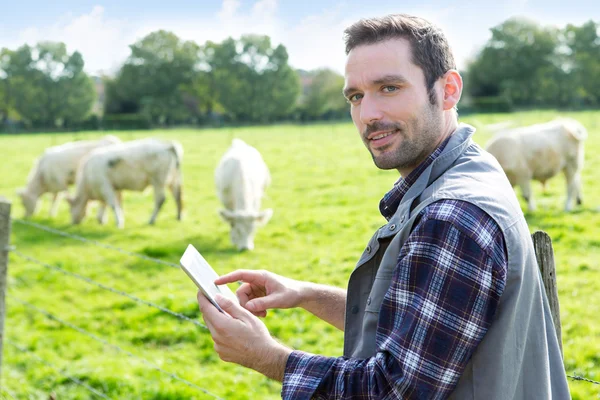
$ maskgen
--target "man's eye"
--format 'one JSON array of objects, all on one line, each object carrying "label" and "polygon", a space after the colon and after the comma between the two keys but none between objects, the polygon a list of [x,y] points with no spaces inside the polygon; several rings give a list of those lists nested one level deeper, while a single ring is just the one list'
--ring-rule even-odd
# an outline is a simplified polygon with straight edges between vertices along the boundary
[{"label": "man's eye", "polygon": [[388,93],[394,92],[398,90],[398,88],[394,86],[385,86],[382,88],[383,92]]},{"label": "man's eye", "polygon": [[350,96],[349,95],[348,100],[349,102],[354,103],[361,99],[364,96],[361,94],[354,94]]}]

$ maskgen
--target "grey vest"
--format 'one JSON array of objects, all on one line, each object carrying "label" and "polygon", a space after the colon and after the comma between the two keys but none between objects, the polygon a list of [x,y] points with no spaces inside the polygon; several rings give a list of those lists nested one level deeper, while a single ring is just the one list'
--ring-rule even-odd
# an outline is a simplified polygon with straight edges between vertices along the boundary
[{"label": "grey vest", "polygon": [[529,230],[513,190],[497,161],[471,140],[474,128],[462,124],[453,134],[443,151],[421,175],[404,196],[394,216],[373,235],[351,276],[348,285],[345,324],[344,356],[365,359],[373,356],[377,353],[376,333],[380,308],[385,294],[390,286],[392,274],[397,264],[400,249],[411,232],[415,218],[424,207],[442,199],[456,199],[472,203],[490,215],[498,224],[504,236],[508,258],[507,281],[492,324],[472,356],[452,395],[452,399],[477,399],[490,400],[513,399],[570,399],[568,385],[547,299],[539,273]]}]

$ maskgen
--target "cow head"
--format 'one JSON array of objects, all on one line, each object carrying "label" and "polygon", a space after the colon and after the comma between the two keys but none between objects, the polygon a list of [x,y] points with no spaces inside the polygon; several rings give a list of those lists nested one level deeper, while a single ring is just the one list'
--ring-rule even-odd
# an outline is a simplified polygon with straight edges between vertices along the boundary
[{"label": "cow head", "polygon": [[30,217],[35,213],[37,206],[37,199],[29,193],[27,191],[25,188],[17,189],[17,194],[21,199],[22,202],[25,209],[25,217]]},{"label": "cow head", "polygon": [[67,197],[66,199],[69,204],[72,221],[72,224],[79,224],[83,219],[86,215],[87,211],[87,200],[82,199],[78,197]]},{"label": "cow head", "polygon": [[271,218],[273,213],[272,209],[267,209],[263,211],[256,212],[238,211],[233,211],[225,209],[221,209],[219,212],[223,219],[230,224],[231,228],[230,235],[232,243],[240,250],[252,250],[254,247],[253,239],[257,228],[266,224]]}]

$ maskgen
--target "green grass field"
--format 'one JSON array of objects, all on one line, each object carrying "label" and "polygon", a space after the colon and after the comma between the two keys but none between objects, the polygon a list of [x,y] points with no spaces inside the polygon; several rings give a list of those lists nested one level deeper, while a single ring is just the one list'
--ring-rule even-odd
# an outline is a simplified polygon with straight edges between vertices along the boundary
[{"label": "green grass field", "polygon": [[[112,132],[124,140],[150,136],[180,140],[184,147],[184,221],[176,222],[174,200],[169,197],[154,227],[147,225],[153,206],[152,193],[124,193],[125,229],[117,230],[111,213],[108,226],[99,226],[92,211],[80,226],[71,226],[66,201],[55,219],[48,219],[49,197],[44,197],[33,222],[176,264],[188,243],[193,243],[220,274],[239,268],[267,269],[293,278],[343,286],[373,231],[385,222],[378,211],[378,201],[397,179],[397,172],[376,169],[351,123],[301,126],[288,125],[212,130],[179,130],[140,132]],[[20,303],[18,299],[32,304],[224,399],[277,399],[282,387],[261,375],[218,359],[207,331],[186,321],[11,254],[9,267],[5,337],[0,398],[47,399],[52,392],[59,399],[101,398],[64,377],[73,376],[113,399],[211,399],[208,395],[150,367],[145,363],[62,324]],[[534,184],[538,211],[526,214],[532,232],[541,229],[552,235],[556,257],[566,371],[600,381],[600,187],[597,183],[600,178],[600,112],[565,113],[580,120],[589,130],[583,179],[585,204],[571,213],[562,212],[566,194],[562,175],[552,179],[544,194],[539,184]],[[195,297],[196,287],[181,270],[13,223],[11,242],[24,254],[201,321]],[[270,168],[273,182],[263,206],[275,210],[271,222],[257,233],[254,252],[238,253],[229,242],[228,227],[219,217],[212,172],[233,137],[241,138],[259,149]],[[12,218],[22,218],[23,209],[14,192],[23,185],[34,160],[46,147],[73,140],[101,136],[99,132],[81,133],[0,136],[0,194],[13,201]],[[343,333],[301,310],[271,310],[265,321],[272,334],[293,348],[331,356],[342,354]],[[520,124],[548,121],[558,113],[548,111],[497,115],[472,115],[462,121],[479,125],[511,119]],[[600,386],[589,383],[570,381],[573,399],[598,398]],[[477,132],[474,139],[483,145],[489,138],[489,132]]]}]

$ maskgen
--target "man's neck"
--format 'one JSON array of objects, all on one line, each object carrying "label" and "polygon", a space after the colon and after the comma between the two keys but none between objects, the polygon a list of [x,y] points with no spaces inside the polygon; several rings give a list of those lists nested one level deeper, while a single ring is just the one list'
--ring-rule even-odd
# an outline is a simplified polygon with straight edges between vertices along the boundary
[{"label": "man's neck", "polygon": [[402,169],[398,169],[402,177],[405,178],[421,164],[434,151],[458,128],[458,122],[456,117],[454,113],[445,113],[444,124],[443,123],[442,133],[437,139],[434,145],[429,153],[425,155],[413,166],[408,168]]}]

